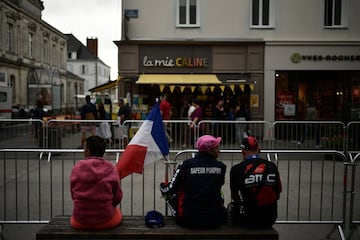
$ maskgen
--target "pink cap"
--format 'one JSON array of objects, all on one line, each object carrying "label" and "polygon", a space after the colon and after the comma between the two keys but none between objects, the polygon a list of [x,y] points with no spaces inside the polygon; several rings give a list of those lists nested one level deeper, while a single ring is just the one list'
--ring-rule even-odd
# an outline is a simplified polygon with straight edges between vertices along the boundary
[{"label": "pink cap", "polygon": [[196,145],[197,149],[200,151],[207,151],[217,146],[218,146],[221,141],[221,137],[218,137],[216,138],[210,135],[203,135],[197,140]]}]

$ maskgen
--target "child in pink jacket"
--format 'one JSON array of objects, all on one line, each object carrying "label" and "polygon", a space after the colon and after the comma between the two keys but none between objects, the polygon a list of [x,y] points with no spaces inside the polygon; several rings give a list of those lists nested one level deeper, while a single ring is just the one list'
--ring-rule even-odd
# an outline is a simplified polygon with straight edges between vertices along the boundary
[{"label": "child in pink jacket", "polygon": [[117,207],[122,198],[122,191],[120,187],[120,182],[118,173],[114,165],[103,158],[106,146],[104,140],[97,136],[90,136],[85,140],[84,149],[84,155],[85,159],[80,161],[73,167],[70,178],[71,188],[71,194],[73,202],[73,213],[71,219],[71,226],[76,229],[103,229],[115,227],[121,223],[123,217],[119,207]]}]

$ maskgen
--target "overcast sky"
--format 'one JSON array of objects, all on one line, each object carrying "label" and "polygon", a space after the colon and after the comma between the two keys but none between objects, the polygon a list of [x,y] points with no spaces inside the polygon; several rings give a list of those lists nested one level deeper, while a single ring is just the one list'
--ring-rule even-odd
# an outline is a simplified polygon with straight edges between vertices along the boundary
[{"label": "overcast sky", "polygon": [[43,0],[45,9],[42,13],[42,19],[60,31],[65,34],[71,33],[86,46],[86,38],[98,38],[98,55],[103,62],[111,67],[111,80],[115,80],[117,77],[117,48],[113,41],[121,39],[121,0]]}]

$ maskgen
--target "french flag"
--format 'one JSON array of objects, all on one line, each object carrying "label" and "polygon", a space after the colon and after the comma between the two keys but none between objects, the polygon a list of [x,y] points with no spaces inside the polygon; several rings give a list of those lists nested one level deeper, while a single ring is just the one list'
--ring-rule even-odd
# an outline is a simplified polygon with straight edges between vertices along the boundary
[{"label": "french flag", "polygon": [[169,154],[169,148],[166,136],[158,102],[154,106],[149,114],[148,118],[143,123],[132,139],[127,146],[124,152],[121,156],[116,166],[118,170],[120,178],[121,179],[135,172],[136,173],[142,174],[144,166],[151,164],[159,160]]}]

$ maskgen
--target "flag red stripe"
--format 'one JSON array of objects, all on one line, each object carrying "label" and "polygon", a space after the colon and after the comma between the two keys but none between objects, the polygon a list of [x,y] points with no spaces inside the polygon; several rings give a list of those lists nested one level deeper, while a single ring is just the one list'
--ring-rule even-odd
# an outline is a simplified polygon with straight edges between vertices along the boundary
[{"label": "flag red stripe", "polygon": [[142,174],[144,165],[144,161],[147,150],[147,147],[134,144],[129,144],[126,148],[126,150],[121,156],[117,164],[117,167],[119,174],[121,180],[123,178],[134,172],[137,173]]}]

